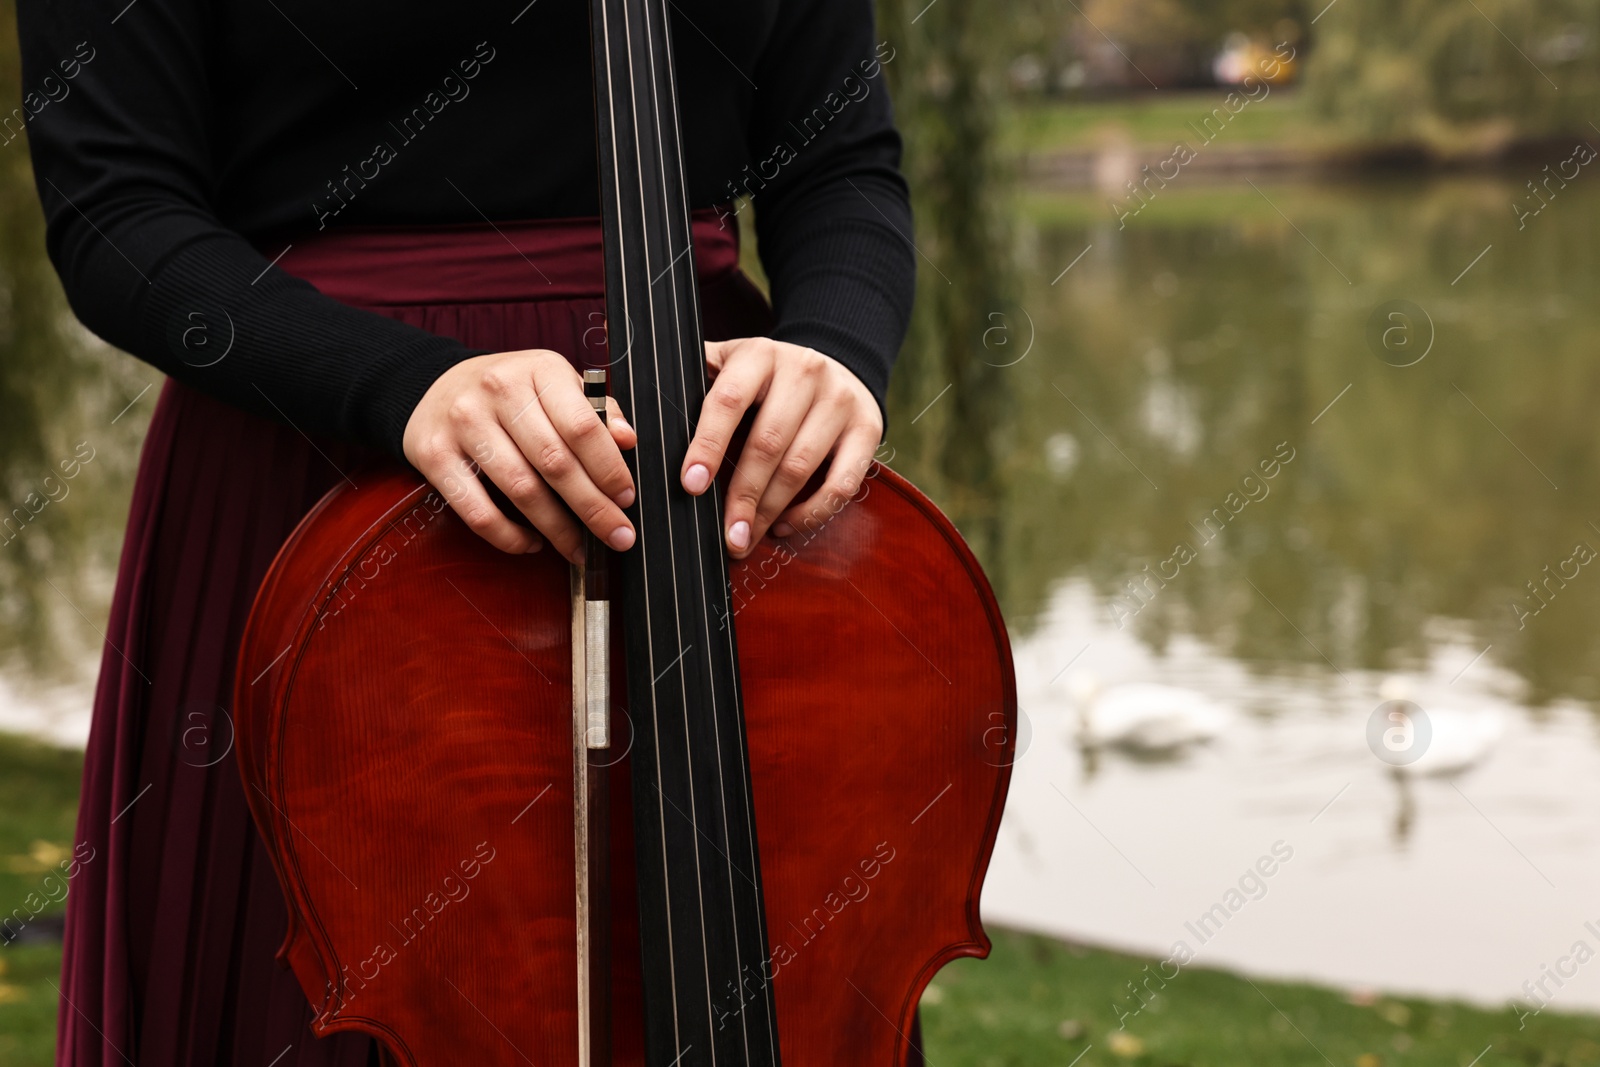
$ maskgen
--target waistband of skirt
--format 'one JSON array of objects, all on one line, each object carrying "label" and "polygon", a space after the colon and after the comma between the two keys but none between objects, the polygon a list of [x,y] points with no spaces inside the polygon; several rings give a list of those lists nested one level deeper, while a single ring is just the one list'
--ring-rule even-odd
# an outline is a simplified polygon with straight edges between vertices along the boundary
[{"label": "waistband of skirt", "polygon": [[[325,294],[344,303],[367,307],[497,303],[602,298],[605,283],[601,220],[595,217],[465,224],[343,227],[296,239],[276,262],[282,270],[312,283]],[[696,267],[702,283],[738,270],[739,242],[734,213],[713,208],[694,211],[691,221]]]}]

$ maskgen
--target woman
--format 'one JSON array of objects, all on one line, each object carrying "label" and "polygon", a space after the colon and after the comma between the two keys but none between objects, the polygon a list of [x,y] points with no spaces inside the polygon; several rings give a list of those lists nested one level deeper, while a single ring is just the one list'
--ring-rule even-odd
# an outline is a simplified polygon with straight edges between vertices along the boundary
[{"label": "woman", "polygon": [[[310,4],[307,0],[135,0],[103,7],[78,0],[21,0],[19,14],[30,138],[52,257],[76,314],[95,332],[169,375],[144,445],[96,701],[77,836],[96,857],[80,866],[69,905],[59,1024],[58,1063],[363,1065],[372,1042],[354,1034],[313,1041],[305,996],[273,957],[284,930],[284,903],[246,811],[226,714],[238,636],[258,583],[280,542],[326,489],[384,456],[414,464],[478,533],[502,550],[580,552],[579,521],[622,551],[635,536],[623,512],[633,492],[620,452],[634,437],[620,418],[608,440],[578,433],[586,410],[570,360],[592,343],[602,299],[586,4],[568,0]],[[851,493],[882,433],[881,398],[908,317],[913,279],[909,210],[881,65],[894,55],[874,38],[870,0],[673,0],[674,38],[706,323],[714,385],[681,476],[689,492],[705,492],[741,416],[760,405],[726,500],[726,547],[735,558],[809,505],[791,498],[831,453],[825,492]],[[772,310],[738,272],[734,194],[753,193]],[[495,484],[533,526],[510,521],[483,484]]]}]

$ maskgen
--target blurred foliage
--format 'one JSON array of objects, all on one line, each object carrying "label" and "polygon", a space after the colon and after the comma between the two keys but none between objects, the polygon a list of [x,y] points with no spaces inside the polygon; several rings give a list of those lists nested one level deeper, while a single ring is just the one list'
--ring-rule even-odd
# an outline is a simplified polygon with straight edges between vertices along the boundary
[{"label": "blurred foliage", "polygon": [[1081,22],[1074,31],[1081,48],[1091,48],[1110,37],[1120,58],[1133,64],[1165,86],[1175,80],[1204,80],[1212,58],[1230,35],[1241,34],[1268,45],[1299,40],[1300,28],[1310,16],[1298,0],[1083,0]]},{"label": "blurred foliage", "polygon": [[1247,38],[1267,48],[1286,41],[1307,59],[1304,80],[1316,119],[1383,143],[1416,142],[1447,154],[1490,154],[1515,141],[1558,135],[1591,135],[1600,107],[1600,0],[1269,0],[1018,0],[983,33],[995,42],[995,67],[1013,89],[1056,93],[1083,85],[1138,90],[1209,84],[1211,61],[1230,39]]},{"label": "blurred foliage", "polygon": [[1012,88],[1057,93],[1076,89],[1088,82],[1104,85],[1120,85],[1141,91],[1157,86],[1209,84],[1211,60],[1229,38],[1239,34],[1265,45],[1297,41],[1314,10],[1301,0],[1020,0],[1008,5],[997,31],[1009,36],[1007,68]]},{"label": "blurred foliage", "polygon": [[[154,389],[122,419],[117,415],[137,393],[159,377],[92,338],[74,320],[44,249],[44,227],[24,138],[0,143],[0,414],[0,524],[0,570],[0,653],[27,668],[19,677],[56,681],[80,679],[97,664],[99,635],[90,619],[105,618],[138,447],[155,395]],[[0,2],[0,112],[7,115],[20,103],[20,75],[13,4]],[[74,479],[62,480],[60,463],[73,461],[80,442],[95,456]]]},{"label": "blurred foliage", "polygon": [[1558,134],[1592,135],[1591,119],[1600,112],[1600,3],[1595,0],[1423,0],[1341,0],[1316,24],[1315,49],[1307,74],[1307,89],[1320,113],[1381,140],[1415,140],[1448,150],[1491,150],[1512,139]]},{"label": "blurred foliage", "polygon": [[998,73],[1011,41],[1011,27],[981,0],[886,0],[877,7],[881,35],[896,47],[896,59],[886,66],[907,147],[905,170],[913,192],[918,280],[917,311],[891,392],[888,443],[893,452],[892,465],[937,496],[991,566],[1000,533],[992,488],[1003,478],[999,457],[1008,452],[1008,381],[997,365],[1007,358],[991,351],[1000,335],[991,332],[1008,288],[1004,185],[996,142],[1002,87]]}]

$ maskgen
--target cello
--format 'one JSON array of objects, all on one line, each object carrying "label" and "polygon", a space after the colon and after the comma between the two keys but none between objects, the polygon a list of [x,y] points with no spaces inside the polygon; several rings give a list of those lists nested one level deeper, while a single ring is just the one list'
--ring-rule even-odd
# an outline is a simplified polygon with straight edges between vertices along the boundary
[{"label": "cello", "polygon": [[607,359],[583,375],[599,418],[609,385],[639,435],[630,454],[636,547],[611,559],[592,538],[580,568],[547,553],[511,557],[480,541],[412,471],[395,467],[334,488],[297,527],[264,578],[242,640],[235,695],[237,750],[247,796],[288,905],[288,930],[280,953],[312,1003],[317,1035],[352,1029],[375,1037],[388,1064],[770,1065],[905,1064],[921,990],[948,959],[988,954],[976,906],[1009,780],[1017,704],[1006,631],[984,574],[948,519],[898,474],[873,463],[856,496],[731,564],[722,548],[719,494],[689,495],[676,478],[707,388],[665,0],[590,0],[605,266]]}]

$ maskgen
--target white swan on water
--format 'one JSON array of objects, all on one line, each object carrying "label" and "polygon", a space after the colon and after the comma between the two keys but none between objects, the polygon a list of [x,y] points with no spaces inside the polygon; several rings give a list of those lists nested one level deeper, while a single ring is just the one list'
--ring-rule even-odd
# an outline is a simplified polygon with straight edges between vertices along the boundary
[{"label": "white swan on water", "polygon": [[1429,735],[1425,746],[1415,759],[1393,766],[1394,773],[1411,777],[1452,777],[1478,766],[1490,757],[1505,733],[1505,716],[1498,708],[1488,707],[1468,710],[1450,707],[1440,707],[1414,699],[1412,683],[1401,676],[1392,676],[1379,685],[1379,695],[1385,701],[1409,701],[1417,705],[1426,717]]},{"label": "white swan on water", "polygon": [[1116,747],[1149,754],[1165,754],[1213,740],[1225,732],[1234,719],[1231,711],[1202,694],[1188,689],[1156,683],[1127,683],[1104,687],[1090,671],[1075,672],[1067,685],[1078,709],[1078,742],[1088,747]]}]

